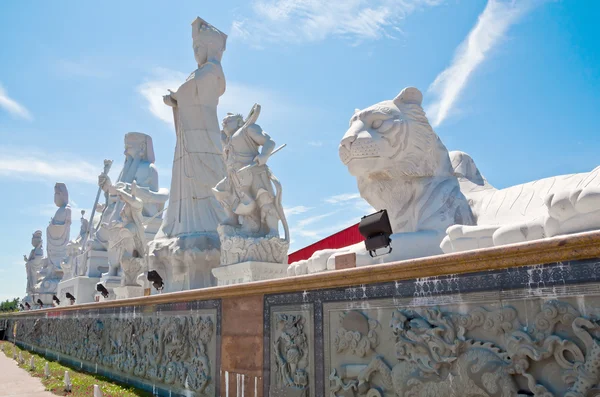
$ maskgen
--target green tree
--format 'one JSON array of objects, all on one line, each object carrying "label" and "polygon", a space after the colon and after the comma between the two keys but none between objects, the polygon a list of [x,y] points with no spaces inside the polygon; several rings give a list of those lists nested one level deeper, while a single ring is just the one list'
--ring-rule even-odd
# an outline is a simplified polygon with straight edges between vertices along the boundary
[{"label": "green tree", "polygon": [[14,299],[5,301],[0,303],[0,311],[3,312],[11,312],[18,311],[20,298],[15,298]]}]

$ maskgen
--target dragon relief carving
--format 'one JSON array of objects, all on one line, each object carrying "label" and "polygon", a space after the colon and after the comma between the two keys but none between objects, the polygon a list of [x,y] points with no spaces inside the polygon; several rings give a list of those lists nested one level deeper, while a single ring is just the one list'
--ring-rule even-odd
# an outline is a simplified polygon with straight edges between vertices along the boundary
[{"label": "dragon relief carving", "polygon": [[116,318],[43,318],[18,320],[16,339],[21,342],[42,348],[89,363],[96,363],[110,369],[156,383],[169,385],[176,389],[189,391],[197,395],[215,395],[215,386],[210,374],[216,358],[209,353],[209,347],[214,340],[214,324],[210,315],[187,315],[181,316]]},{"label": "dragon relief carving", "polygon": [[290,395],[305,397],[309,396],[308,387],[309,379],[308,374],[309,356],[308,339],[304,331],[305,319],[302,315],[298,315],[279,313],[276,316],[276,337],[273,343],[273,351],[275,358],[273,371],[275,378],[275,386],[277,390],[273,394],[289,396]]},{"label": "dragon relief carving", "polygon": [[[600,396],[600,319],[584,317],[568,303],[554,300],[545,303],[529,326],[520,324],[515,308],[505,307],[490,311],[484,308],[478,308],[466,314],[445,312],[437,308],[410,310],[397,309],[392,314],[390,325],[394,341],[395,364],[389,365],[384,357],[373,351],[368,355],[372,356],[368,364],[345,365],[341,372],[334,368],[329,375],[329,397],[350,396],[446,397],[469,396],[503,397],[516,396],[556,397],[583,397]],[[546,371],[552,372],[545,379],[542,374]]]}]

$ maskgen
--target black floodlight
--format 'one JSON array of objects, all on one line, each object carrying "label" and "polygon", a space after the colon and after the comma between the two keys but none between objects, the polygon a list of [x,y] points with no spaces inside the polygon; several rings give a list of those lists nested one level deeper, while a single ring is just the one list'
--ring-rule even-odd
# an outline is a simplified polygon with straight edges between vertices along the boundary
[{"label": "black floodlight", "polygon": [[65,293],[66,298],[70,300],[71,304],[74,304],[76,299],[75,298],[71,293],[67,292],[66,291],[66,295]]},{"label": "black floodlight", "polygon": [[157,271],[153,270],[148,272],[147,277],[148,281],[151,282],[155,289],[159,291],[163,289],[164,287],[164,283],[161,276],[159,275]]},{"label": "black floodlight", "polygon": [[56,295],[53,295],[52,300],[57,304],[55,305],[60,305],[60,301]]},{"label": "black floodlight", "polygon": [[21,310],[25,310],[25,306],[24,308],[23,304],[19,304]]},{"label": "black floodlight", "polygon": [[108,290],[100,283],[99,282],[96,286],[96,290],[101,293],[104,298],[107,298],[109,294]]},{"label": "black floodlight", "polygon": [[40,308],[44,307],[43,306],[43,301],[42,303],[41,299],[38,298],[36,302],[40,305]]},{"label": "black floodlight", "polygon": [[29,309],[30,311],[31,307],[30,304],[27,302],[26,301],[25,305],[28,311]]},{"label": "black floodlight", "polygon": [[365,246],[372,257],[375,257],[376,250],[383,248],[389,248],[388,255],[392,250],[390,236],[393,234],[392,230],[387,212],[388,211],[384,209],[373,214],[362,217],[359,226],[359,231],[365,239]]}]

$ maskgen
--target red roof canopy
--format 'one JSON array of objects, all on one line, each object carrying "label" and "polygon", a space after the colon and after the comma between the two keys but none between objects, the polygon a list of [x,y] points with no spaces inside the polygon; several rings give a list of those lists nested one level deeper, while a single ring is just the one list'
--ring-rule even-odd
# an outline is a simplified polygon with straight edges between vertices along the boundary
[{"label": "red roof canopy", "polygon": [[311,257],[313,253],[319,250],[341,248],[358,243],[364,240],[358,229],[358,223],[352,226],[351,226],[323,239],[297,251],[296,251],[288,256],[288,263],[290,264],[298,261],[307,259]]}]

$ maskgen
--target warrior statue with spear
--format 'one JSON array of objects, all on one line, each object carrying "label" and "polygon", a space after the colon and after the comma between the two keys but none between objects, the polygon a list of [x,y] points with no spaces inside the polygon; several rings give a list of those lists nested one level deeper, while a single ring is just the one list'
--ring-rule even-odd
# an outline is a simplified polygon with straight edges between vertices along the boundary
[{"label": "warrior statue with spear", "polygon": [[[240,228],[244,235],[251,237],[279,237],[278,222],[281,221],[285,232],[285,240],[289,243],[289,232],[281,201],[281,185],[277,179],[271,172],[266,164],[269,157],[285,146],[275,149],[275,142],[255,123],[260,113],[260,105],[255,104],[245,121],[241,115],[228,114],[223,120],[221,139],[223,150],[223,155],[228,175],[213,188],[216,199],[223,205],[227,218],[222,224]],[[272,183],[276,188],[276,195]]]}]

